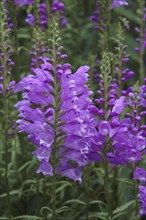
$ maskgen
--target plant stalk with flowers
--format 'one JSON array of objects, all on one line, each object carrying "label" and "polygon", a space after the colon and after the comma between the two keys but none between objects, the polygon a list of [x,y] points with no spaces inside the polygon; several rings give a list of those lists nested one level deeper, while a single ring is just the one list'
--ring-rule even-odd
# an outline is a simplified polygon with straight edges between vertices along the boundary
[{"label": "plant stalk with flowers", "polygon": [[10,142],[8,137],[9,129],[9,118],[10,114],[9,109],[9,103],[10,95],[15,84],[15,81],[10,81],[12,70],[13,65],[14,67],[14,63],[11,58],[13,52],[11,44],[9,37],[10,37],[10,30],[7,26],[5,10],[3,6],[3,3],[0,3],[0,12],[1,10],[0,19],[0,83],[0,91],[2,102],[2,130],[3,134],[2,139],[2,147],[4,151],[5,171],[5,175],[4,173],[5,178],[6,192],[7,196],[8,214],[8,219],[10,220],[12,219],[11,212],[11,203],[10,194],[9,173],[9,162],[10,146]]},{"label": "plant stalk with flowers", "polygon": [[140,80],[141,84],[143,84],[143,80],[145,75],[144,58],[144,56],[146,49],[146,29],[145,25],[146,19],[146,10],[145,1],[143,0],[139,0],[137,1],[138,3],[138,11],[137,9],[138,21],[139,27],[134,28],[139,35],[140,36],[136,38],[136,41],[139,43],[139,47],[134,49],[136,50],[135,51],[139,53],[139,58],[140,74]]},{"label": "plant stalk with flowers", "polygon": [[[54,0],[50,1],[42,0],[21,0],[9,1],[3,0],[6,16],[11,16],[16,8],[21,11],[24,18],[18,21],[18,28],[15,23],[20,13],[15,13],[15,22],[12,16],[12,25],[3,26],[1,41],[0,93],[2,122],[3,137],[1,141],[3,143],[2,162],[5,166],[4,171],[8,174],[2,182],[2,187],[7,188],[0,196],[10,204],[8,211],[4,210],[5,202],[2,208],[2,219],[13,219],[24,219],[83,220],[95,219],[110,220],[122,219],[139,220],[146,214],[146,174],[145,165],[146,143],[146,126],[144,122],[146,114],[146,79],[133,85],[132,81],[136,77],[131,69],[134,65],[132,60],[135,55],[129,57],[131,47],[128,47],[132,41],[126,45],[125,40],[129,39],[130,33],[125,37],[126,28],[132,28],[128,24],[126,18],[121,18],[124,14],[130,16],[133,9],[128,6],[132,1],[124,0],[118,0],[98,1],[96,10],[91,19],[97,23],[98,35],[103,44],[99,46],[98,56],[102,58],[100,62],[96,57],[88,55],[93,53],[96,40],[90,31],[90,24],[84,20],[86,16],[82,10],[83,6],[82,1]],[[28,138],[22,136],[21,155],[17,155],[17,167],[8,168],[13,162],[14,147],[11,152],[10,138],[8,138],[11,115],[9,114],[12,107],[10,103],[11,94],[21,92],[19,101],[15,106],[19,113],[18,126],[18,132],[26,133]],[[10,43],[10,26],[17,30],[19,44],[24,50],[20,52],[20,70],[30,69],[30,73],[26,77],[22,71],[23,78],[15,85],[14,81],[10,82],[10,77],[14,63],[11,58],[12,54]],[[66,15],[70,21],[61,35],[65,37],[63,43],[69,54],[78,55],[78,60],[74,63],[75,67],[79,61],[82,65],[86,63],[86,54],[90,58],[91,68],[85,65],[73,72],[70,63],[74,60],[70,55],[71,62],[67,64],[67,54],[64,54],[59,29],[61,24],[65,25],[64,16],[64,3],[68,3]],[[31,60],[29,65],[24,61],[29,47],[30,49]],[[95,59],[100,74],[94,74]],[[15,8],[8,8],[6,3],[14,4]],[[87,6],[93,6],[92,1],[87,1]],[[82,28],[78,28],[78,24],[84,24]],[[142,14],[138,14],[139,18],[143,19]],[[75,15],[74,22],[71,18]],[[136,16],[132,16],[134,22]],[[11,35],[15,35],[13,29]],[[16,145],[12,140],[12,146]],[[141,43],[140,38],[136,41]],[[36,166],[38,166],[35,177]],[[31,151],[34,157],[30,156]],[[133,5],[137,5],[137,0]],[[76,30],[80,30],[79,35]],[[117,20],[118,12],[120,15]],[[15,48],[17,44],[14,38],[15,43]],[[32,13],[27,16],[28,12]]]}]

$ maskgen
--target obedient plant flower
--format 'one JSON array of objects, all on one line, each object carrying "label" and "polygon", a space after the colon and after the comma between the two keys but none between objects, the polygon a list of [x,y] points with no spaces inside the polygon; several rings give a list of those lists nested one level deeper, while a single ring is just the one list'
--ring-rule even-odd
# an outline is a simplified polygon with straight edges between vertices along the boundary
[{"label": "obedient plant flower", "polygon": [[[28,75],[17,84],[13,92],[23,91],[23,100],[17,103],[16,106],[19,112],[19,117],[22,117],[17,122],[19,125],[19,130],[27,133],[29,139],[39,148],[32,153],[36,155],[41,164],[37,172],[41,172],[45,175],[53,175],[52,166],[50,160],[52,152],[58,150],[56,160],[56,172],[75,180],[81,181],[81,168],[85,166],[88,162],[88,158],[87,155],[91,152],[92,155],[92,145],[95,145],[95,140],[96,131],[95,127],[96,121],[90,110],[92,106],[91,99],[89,98],[92,93],[85,84],[87,83],[88,77],[87,71],[89,67],[85,66],[79,68],[76,73],[72,74],[71,75],[70,64],[58,65],[56,75],[59,83],[58,90],[60,86],[60,97],[53,96],[55,92],[52,85],[55,83],[52,72],[54,71],[54,67],[48,58],[43,59],[44,63],[38,68],[34,69],[34,75]],[[57,131],[58,138],[53,135],[55,135],[54,130],[55,123],[54,118],[54,104],[56,98],[60,103],[58,115],[58,133]],[[53,146],[56,139],[62,141],[58,146]],[[58,158],[60,158],[59,162],[57,163]]]},{"label": "obedient plant flower", "polygon": [[134,174],[133,179],[138,180],[142,183],[146,183],[146,170],[145,170],[142,168],[136,168],[134,172]]},{"label": "obedient plant flower", "polygon": [[104,30],[106,27],[106,21],[105,12],[104,14],[105,9],[106,5],[105,7],[105,2],[101,1],[103,0],[98,0],[96,3],[96,10],[94,12],[92,16],[90,16],[90,20],[96,23],[96,26],[94,26],[95,31],[96,30],[100,30],[98,29]]},{"label": "obedient plant flower", "polygon": [[[40,3],[39,6],[38,10],[39,12],[39,19],[37,18],[32,14],[28,14],[28,15],[25,21],[30,25],[33,26],[35,25],[35,21],[40,24],[40,27],[41,25],[42,29],[45,29],[47,24],[48,24],[49,20],[48,16],[47,7],[46,3],[44,2],[45,3]],[[53,16],[58,15],[59,15],[60,21],[60,26],[62,27],[66,26],[67,22],[68,21],[64,18],[63,13],[64,15],[64,3],[61,2],[57,0],[54,0],[52,4],[51,3],[51,7],[50,11]]]},{"label": "obedient plant flower", "polygon": [[114,8],[119,7],[124,5],[128,5],[128,2],[125,0],[113,0],[111,6],[111,8]]},{"label": "obedient plant flower", "polygon": [[146,215],[146,186],[140,185],[139,188],[138,198],[139,198],[141,204],[141,208],[139,214],[142,215]]},{"label": "obedient plant flower", "polygon": [[5,8],[2,8],[1,11],[1,22],[3,22],[1,26],[0,27],[0,32],[4,34],[1,34],[0,49],[0,91],[1,95],[5,96],[9,94],[12,90],[15,85],[15,81],[10,81],[12,70],[13,65],[14,67],[14,63],[11,57],[12,57],[13,51],[9,37],[10,35],[10,30],[7,21],[7,16],[5,12],[2,10]]},{"label": "obedient plant flower", "polygon": [[[117,74],[113,75],[113,78],[110,77],[109,65],[107,56],[102,64],[101,71],[101,75],[99,75],[99,89],[97,93],[98,98],[95,99],[98,109],[97,113],[99,121],[98,122],[98,132],[97,144],[101,152],[104,153],[105,151],[105,145],[106,147],[106,157],[108,162],[114,165],[124,165],[128,166],[133,163],[135,163],[142,160],[143,155],[145,154],[146,144],[146,139],[145,126],[141,125],[142,117],[145,116],[145,112],[143,108],[145,107],[145,97],[144,95],[145,85],[139,88],[138,84],[135,87],[131,88],[126,91],[122,89],[123,87],[123,80],[121,80],[123,77],[123,73],[122,68]],[[128,79],[126,76],[124,81]],[[126,109],[129,109],[127,114]],[[139,109],[139,111],[136,110]]]},{"label": "obedient plant flower", "polygon": [[23,6],[31,4],[35,1],[33,0],[15,0],[15,4],[21,6]]},{"label": "obedient plant flower", "polygon": [[[106,24],[107,19],[105,11],[106,11],[109,6],[108,5],[107,1],[97,0],[96,5],[96,9],[93,14],[94,15],[90,16],[90,20],[96,23],[96,26],[94,26],[95,31],[96,30],[100,30],[98,29],[102,30],[106,29],[107,24]],[[110,10],[111,9],[125,5],[128,5],[128,2],[125,0],[113,0],[110,6]],[[127,27],[128,28],[129,28],[128,24]]]},{"label": "obedient plant flower", "polygon": [[141,206],[139,214],[141,215],[145,215],[146,213],[146,170],[145,170],[142,168],[136,168],[134,172],[133,178],[134,180],[138,180],[140,183],[139,187],[137,188],[139,189],[138,198]]},{"label": "obedient plant flower", "polygon": [[[141,28],[137,26],[136,28],[135,26],[135,30],[137,34],[138,35],[140,35],[136,38],[136,42],[140,45],[139,46],[135,48],[135,52],[139,53],[141,49],[142,50],[145,51],[146,49],[146,29],[145,25],[146,21],[146,8],[144,8],[143,11],[143,15],[142,19],[140,23],[141,23]],[[141,45],[142,43],[142,48],[139,47],[141,47],[140,43]]]},{"label": "obedient plant flower", "polygon": [[55,22],[52,26],[52,49],[49,50],[50,57],[44,55],[39,58],[41,58],[39,63],[31,69],[32,74],[25,77],[17,84],[13,91],[14,92],[22,92],[23,99],[16,104],[16,108],[18,109],[20,118],[17,122],[19,125],[19,130],[27,133],[30,141],[37,146],[37,150],[33,152],[37,157],[40,163],[37,173],[41,172],[45,175],[49,175],[51,176],[57,173],[67,177],[76,181],[76,180],[81,182],[81,175],[82,169],[88,162],[97,160],[98,154],[95,156],[94,149],[96,146],[96,124],[97,122],[93,114],[96,109],[92,104],[90,96],[92,93],[87,85],[88,79],[88,66],[81,66],[73,75],[69,63],[62,64],[62,61],[68,56],[61,52],[62,48],[59,44],[60,40],[58,37],[58,27]]}]

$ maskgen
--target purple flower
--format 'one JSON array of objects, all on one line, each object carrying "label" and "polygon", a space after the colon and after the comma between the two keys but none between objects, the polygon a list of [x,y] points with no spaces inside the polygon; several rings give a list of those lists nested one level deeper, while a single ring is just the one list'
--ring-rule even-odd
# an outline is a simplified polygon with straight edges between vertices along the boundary
[{"label": "purple flower", "polygon": [[121,96],[120,98],[115,101],[114,106],[112,110],[112,112],[117,114],[118,115],[122,113],[125,108],[127,104],[126,99],[124,96]]},{"label": "purple flower", "polygon": [[109,135],[111,130],[111,128],[109,122],[105,121],[101,121],[98,128],[99,129],[99,133],[104,136]]},{"label": "purple flower", "polygon": [[29,25],[34,26],[35,22],[35,19],[33,14],[28,14],[26,19],[25,20]]},{"label": "purple flower", "polygon": [[139,198],[141,204],[141,208],[139,214],[142,215],[146,215],[146,186],[140,185],[139,188],[138,198]]},{"label": "purple flower", "polygon": [[[37,25],[38,23],[44,31],[45,30],[47,25],[49,21],[48,20],[47,11],[47,7],[46,3],[40,3],[39,6],[38,10],[39,12],[39,18],[34,18],[36,17],[32,14],[28,14],[26,19],[25,20],[29,25],[33,26],[35,22],[34,22],[35,20]],[[51,13],[54,17],[55,16],[59,14],[60,18],[60,25],[61,27],[65,27],[67,24],[68,23],[66,19],[65,19],[63,15],[64,13],[64,3],[59,2],[61,1],[55,0],[53,2],[50,7]]]},{"label": "purple flower", "polygon": [[27,5],[32,4],[34,0],[15,0],[15,4],[20,6],[24,6]]},{"label": "purple flower", "polygon": [[104,14],[105,13],[101,13],[106,9],[104,9],[105,5],[103,4],[102,0],[97,0],[96,4],[95,8],[96,6],[96,8],[92,16],[90,16],[90,20],[94,22],[95,24],[96,22],[96,26],[94,26],[94,29],[97,30],[102,29],[100,30],[106,29],[106,18]]},{"label": "purple flower", "polygon": [[119,7],[124,5],[128,5],[128,2],[125,0],[113,0],[111,6],[111,8],[114,8]]},{"label": "purple flower", "polygon": [[133,179],[138,180],[142,183],[146,183],[146,170],[145,170],[142,168],[136,168],[134,171]]},{"label": "purple flower", "polygon": [[[97,122],[93,114],[91,113],[90,108],[92,104],[90,97],[92,93],[89,89],[86,84],[88,80],[88,72],[89,67],[85,66],[81,67],[73,74],[71,74],[70,65],[66,64],[62,65],[60,63],[57,67],[57,75],[58,81],[61,91],[57,99],[60,104],[58,112],[58,132],[57,145],[55,146],[58,150],[56,157],[56,171],[62,175],[72,179],[75,181],[81,181],[81,175],[82,169],[88,162],[96,160],[98,157],[88,157],[93,151],[93,146],[95,146],[95,138],[97,133],[95,127]],[[37,172],[41,172],[45,175],[53,175],[51,160],[52,151],[54,150],[54,140],[55,136],[54,125],[54,111],[55,99],[53,93],[55,93],[53,86],[54,78],[52,74],[55,68],[49,60],[43,57],[44,63],[40,64],[40,68],[34,68],[33,75],[29,75],[21,80],[15,87],[13,91],[16,92],[23,91],[23,100],[19,101],[15,106],[18,110],[20,119],[16,122],[19,124],[19,130],[27,133],[30,141],[38,147],[32,154],[35,154],[40,162],[40,166]],[[58,162],[58,158],[60,158]]]}]

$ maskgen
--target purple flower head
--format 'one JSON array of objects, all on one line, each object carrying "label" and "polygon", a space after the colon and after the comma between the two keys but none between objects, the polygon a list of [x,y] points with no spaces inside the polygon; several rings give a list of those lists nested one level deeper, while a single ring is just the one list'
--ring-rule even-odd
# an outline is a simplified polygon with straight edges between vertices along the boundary
[{"label": "purple flower head", "polygon": [[114,8],[119,7],[124,5],[128,5],[128,2],[125,0],[113,0],[111,6],[111,8]]},{"label": "purple flower head", "polygon": [[24,6],[27,5],[32,4],[34,0],[15,0],[15,4],[20,6]]},{"label": "purple flower head", "polygon": [[138,198],[139,198],[141,204],[141,208],[139,214],[142,215],[146,215],[146,186],[140,185],[139,188]]},{"label": "purple flower head", "polygon": [[133,179],[138,180],[142,183],[146,183],[146,170],[145,170],[142,168],[136,168],[134,171]]},{"label": "purple flower head", "polygon": [[[47,7],[46,3],[40,3],[39,6],[38,10],[39,12],[39,18],[34,18],[36,17],[32,14],[28,14],[26,19],[25,20],[28,24],[32,26],[34,25],[34,21],[36,21],[36,23],[40,25],[43,30],[45,30],[48,23],[49,22],[47,14]],[[51,7],[50,10],[52,15],[55,16],[59,14],[60,20],[60,25],[61,27],[65,27],[66,26],[68,22],[67,21],[64,17],[63,15],[64,13],[64,3],[59,2],[61,1],[55,0],[54,0],[52,4],[51,3]],[[28,4],[32,4],[30,3],[28,2]]]},{"label": "purple flower head", "polygon": [[94,30],[97,30],[102,29],[100,30],[106,29],[106,18],[103,12],[105,9],[105,5],[104,5],[102,0],[97,0],[96,6],[95,6],[96,8],[92,16],[90,16],[90,20],[94,22],[95,23],[97,24],[94,26]]},{"label": "purple flower head", "polygon": [[35,19],[33,14],[28,14],[25,20],[30,26],[34,26],[35,22]]},{"label": "purple flower head", "polygon": [[98,128],[99,128],[99,133],[104,136],[109,135],[111,130],[111,128],[109,122],[105,121],[101,121]]},{"label": "purple flower head", "polygon": [[127,104],[126,102],[126,98],[123,96],[120,97],[120,98],[115,101],[114,106],[112,110],[112,112],[117,114],[118,115],[122,113],[125,108]]},{"label": "purple flower head", "polygon": [[[95,144],[96,129],[95,127],[97,123],[95,118],[90,109],[92,105],[90,97],[92,93],[89,89],[86,84],[88,80],[88,72],[89,67],[85,66],[80,67],[74,74],[71,74],[70,65],[66,64],[65,65],[57,64],[57,75],[59,85],[61,89],[60,95],[58,95],[58,102],[60,99],[60,105],[58,115],[59,126],[57,131],[59,135],[57,141],[59,141],[56,147],[60,146],[56,157],[60,159],[57,164],[56,172],[60,173],[62,175],[72,179],[75,181],[81,181],[81,173],[82,169],[87,163],[96,159],[92,157],[88,158],[88,155],[93,152],[92,148]],[[16,92],[23,91],[23,99],[16,104],[16,108],[18,109],[20,118],[17,122],[19,125],[19,130],[27,133],[30,141],[37,146],[37,149],[33,152],[37,157],[40,162],[40,166],[37,172],[41,172],[45,175],[53,175],[51,160],[54,143],[55,132],[53,126],[55,122],[54,119],[54,110],[53,105],[55,105],[55,99],[53,93],[54,78],[52,74],[54,67],[49,59],[43,58],[43,62],[39,68],[34,68],[33,75],[29,75],[22,79],[15,87],[13,91]],[[60,143],[61,139],[63,142]]]}]

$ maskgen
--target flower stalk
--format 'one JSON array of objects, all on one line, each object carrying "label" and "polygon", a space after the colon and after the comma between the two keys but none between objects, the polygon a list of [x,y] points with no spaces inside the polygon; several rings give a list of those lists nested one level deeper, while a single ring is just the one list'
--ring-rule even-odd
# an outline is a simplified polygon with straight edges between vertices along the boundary
[{"label": "flower stalk", "polygon": [[138,12],[137,11],[139,17],[140,33],[139,51],[140,55],[139,57],[140,67],[140,80],[141,84],[143,84],[144,76],[145,76],[144,63],[144,37],[145,22],[144,15],[144,0],[138,0],[139,7]]},{"label": "flower stalk", "polygon": [[[12,219],[11,214],[11,202],[10,197],[9,180],[8,176],[9,170],[9,150],[8,131],[9,130],[8,123],[8,114],[9,116],[8,107],[8,102],[9,104],[8,95],[8,91],[9,77],[8,73],[10,73],[10,68],[13,63],[9,57],[11,54],[10,44],[9,39],[9,29],[6,28],[7,23],[6,22],[6,18],[5,11],[3,7],[3,5],[1,2],[0,7],[1,14],[0,17],[0,55],[1,53],[0,60],[0,76],[2,79],[2,83],[1,85],[2,91],[3,113],[3,117],[2,128],[4,132],[3,141],[4,154],[5,166],[5,181],[6,189],[7,201],[8,219],[10,220]],[[9,60],[9,65],[8,63]]]}]

